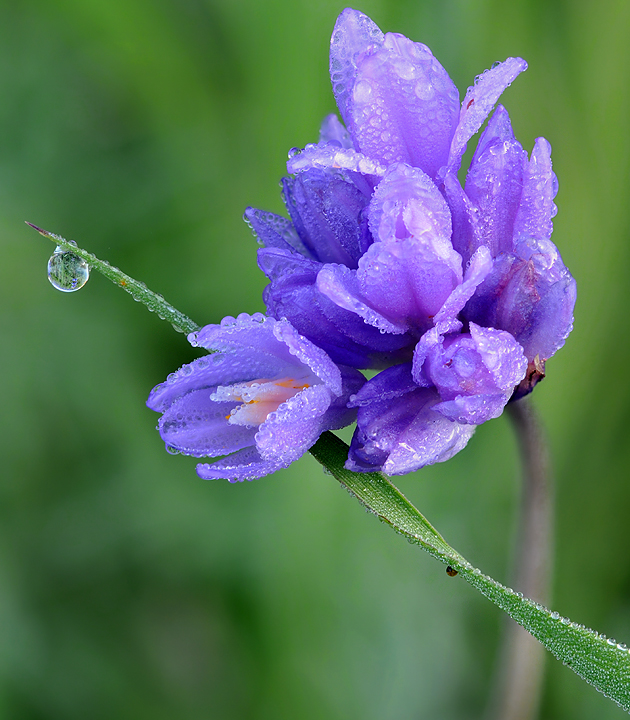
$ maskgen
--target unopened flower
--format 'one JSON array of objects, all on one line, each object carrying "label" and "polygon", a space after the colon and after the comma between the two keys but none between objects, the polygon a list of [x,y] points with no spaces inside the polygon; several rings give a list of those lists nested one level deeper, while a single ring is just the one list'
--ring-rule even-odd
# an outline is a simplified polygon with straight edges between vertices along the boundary
[{"label": "unopened flower", "polygon": [[545,362],[562,346],[572,327],[575,283],[550,239],[557,182],[551,166],[549,143],[539,137],[530,158],[513,135],[507,111],[499,105],[481,137],[462,189],[457,175],[468,141],[481,127],[503,91],[527,66],[521,58],[509,58],[478,77],[460,105],[458,90],[427,47],[394,33],[384,34],[365,14],[346,8],[339,17],[332,36],[330,66],[333,89],[345,127],[334,115],[325,119],[318,143],[290,153],[288,171],[295,176],[282,181],[289,219],[251,208],[245,213],[264,248],[259,251],[259,265],[271,281],[264,294],[270,316],[288,318],[298,331],[328,352],[333,360],[359,368],[388,368],[368,382],[350,401],[359,408],[358,425],[351,447],[348,468],[401,474],[449,457],[465,445],[477,424],[500,414],[508,400],[527,394],[544,374]]},{"label": "unopened flower", "polygon": [[188,337],[192,345],[206,348],[213,353],[184,366],[151,392],[147,405],[162,414],[158,428],[168,450],[198,457],[224,457],[212,463],[198,464],[197,471],[202,478],[225,478],[234,481],[257,478],[288,466],[308,450],[323,431],[342,428],[355,419],[356,411],[347,407],[349,396],[358,391],[365,381],[359,371],[335,365],[325,352],[297,333],[288,321],[243,314],[236,318],[225,318],[220,325],[209,325]]}]

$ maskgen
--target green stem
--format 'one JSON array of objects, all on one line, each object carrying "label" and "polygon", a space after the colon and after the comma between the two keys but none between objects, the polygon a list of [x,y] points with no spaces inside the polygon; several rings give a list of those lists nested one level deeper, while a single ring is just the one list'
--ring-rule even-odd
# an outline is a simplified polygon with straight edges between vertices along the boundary
[{"label": "green stem", "polygon": [[160,295],[148,289],[145,284],[134,279],[113,266],[58,235],[42,229],[29,222],[25,223],[38,231],[41,235],[51,240],[64,249],[73,253],[87,262],[91,269],[95,269],[107,278],[130,294],[136,301],[141,302],[152,312],[156,313],[160,318],[171,323],[175,330],[187,334],[198,330],[200,326],[195,323],[189,318],[171,305]]}]

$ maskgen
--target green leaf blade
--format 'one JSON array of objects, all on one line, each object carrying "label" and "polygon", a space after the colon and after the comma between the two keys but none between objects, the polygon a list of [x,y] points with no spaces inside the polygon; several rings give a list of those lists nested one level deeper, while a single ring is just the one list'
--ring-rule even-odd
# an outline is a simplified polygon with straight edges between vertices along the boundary
[{"label": "green leaf blade", "polygon": [[569,620],[497,582],[474,567],[448,544],[431,524],[402,494],[386,477],[378,473],[356,473],[346,470],[344,466],[348,451],[347,445],[331,433],[327,431],[310,450],[314,457],[354,496],[370,511],[413,543],[418,544],[436,558],[455,569],[467,582],[504,611],[538,640],[555,656],[585,680],[624,709],[630,712],[630,652],[625,646],[590,629]]}]

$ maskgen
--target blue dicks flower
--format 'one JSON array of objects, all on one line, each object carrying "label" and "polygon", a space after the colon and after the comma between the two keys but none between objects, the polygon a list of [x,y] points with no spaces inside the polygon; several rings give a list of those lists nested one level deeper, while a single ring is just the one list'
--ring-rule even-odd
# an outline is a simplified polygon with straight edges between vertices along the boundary
[{"label": "blue dicks flower", "polygon": [[287,169],[294,177],[283,180],[284,196],[290,220],[250,208],[245,214],[264,248],[259,251],[259,265],[270,281],[263,295],[270,315],[288,318],[298,331],[328,352],[334,361],[360,368],[387,368],[367,383],[350,403],[358,409],[358,426],[351,446],[348,468],[400,474],[447,458],[464,446],[477,425],[499,415],[508,401],[528,393],[543,376],[546,361],[563,345],[572,327],[576,285],[551,239],[557,184],[546,139],[538,138],[530,158],[514,136],[506,109],[498,105],[479,141],[463,188],[457,175],[468,142],[481,127],[504,90],[527,67],[524,59],[510,58],[478,76],[461,103],[452,80],[427,47],[395,33],[384,34],[365,14],[346,8],[337,19],[331,42],[330,69],[334,94],[345,126],[333,115],[325,119],[318,143],[290,153]]},{"label": "blue dicks flower", "polygon": [[226,317],[220,325],[209,325],[188,337],[192,345],[206,348],[213,353],[184,366],[151,392],[147,405],[162,414],[158,428],[168,449],[197,457],[223,457],[213,463],[198,464],[197,472],[203,479],[224,478],[234,481],[257,478],[288,466],[308,450],[323,431],[342,428],[355,419],[356,411],[347,408],[349,396],[358,391],[365,381],[360,373],[350,368],[336,366],[322,350],[296,332],[287,320],[275,320],[259,314],[251,316],[242,313],[237,319]]}]

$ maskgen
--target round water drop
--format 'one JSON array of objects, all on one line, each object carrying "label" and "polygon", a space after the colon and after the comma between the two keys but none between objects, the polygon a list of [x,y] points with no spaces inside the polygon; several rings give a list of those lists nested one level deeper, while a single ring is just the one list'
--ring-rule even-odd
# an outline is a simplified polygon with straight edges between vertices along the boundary
[{"label": "round water drop", "polygon": [[48,278],[52,285],[58,290],[64,292],[73,292],[83,287],[89,279],[89,265],[81,258],[73,253],[58,246],[49,260],[47,268]]}]

